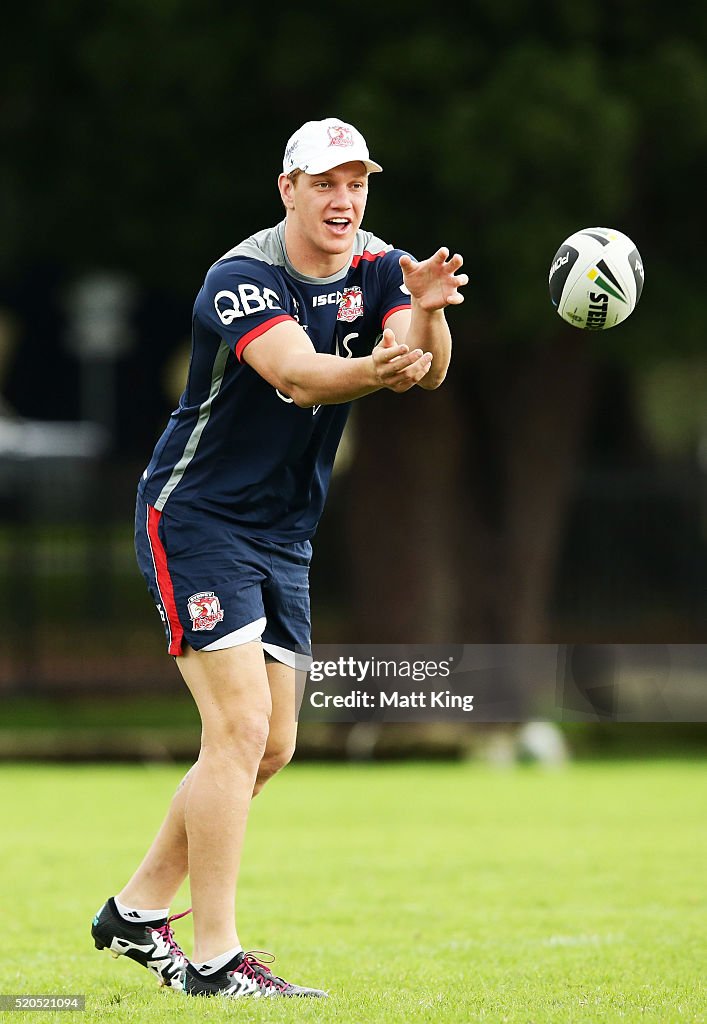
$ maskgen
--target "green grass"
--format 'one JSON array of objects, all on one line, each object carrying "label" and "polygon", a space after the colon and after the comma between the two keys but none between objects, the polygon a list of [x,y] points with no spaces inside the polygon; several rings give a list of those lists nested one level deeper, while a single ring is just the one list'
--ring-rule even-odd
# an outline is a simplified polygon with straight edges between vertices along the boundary
[{"label": "green grass", "polygon": [[[329,988],[328,1002],[248,1001],[224,1005],[217,1001],[196,1002],[156,988],[150,976],[131,962],[95,951],[88,933],[93,912],[131,871],[182,773],[177,767],[0,767],[2,958],[0,962],[0,993],[87,993],[87,1014],[13,1013],[2,1016],[13,1024],[46,1020],[161,1022],[235,1019],[243,1021],[428,1022],[435,1024],[470,1022],[669,1022],[706,1020],[701,980],[707,960],[704,919],[706,765],[682,761],[574,765],[558,773],[530,767],[498,772],[478,765],[294,765],[254,803],[241,880],[239,930],[246,947],[274,951],[284,976]],[[190,918],[176,924],[179,939],[190,950]],[[186,893],[174,909],[189,905]]]}]

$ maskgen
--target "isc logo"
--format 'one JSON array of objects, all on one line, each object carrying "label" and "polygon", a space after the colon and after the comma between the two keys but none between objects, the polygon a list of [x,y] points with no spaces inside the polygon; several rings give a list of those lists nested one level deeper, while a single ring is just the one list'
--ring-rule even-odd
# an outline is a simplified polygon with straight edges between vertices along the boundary
[{"label": "isc logo", "polygon": [[342,292],[339,291],[313,296],[312,301],[313,308],[314,307],[324,306],[330,304],[336,304],[340,303],[343,297]]},{"label": "isc logo", "polygon": [[272,289],[266,288],[261,291],[257,286],[249,284],[238,285],[238,295],[229,290],[218,291],[214,299],[214,303],[217,314],[224,325],[228,325],[238,318],[267,309],[281,309],[281,302],[279,297]]}]

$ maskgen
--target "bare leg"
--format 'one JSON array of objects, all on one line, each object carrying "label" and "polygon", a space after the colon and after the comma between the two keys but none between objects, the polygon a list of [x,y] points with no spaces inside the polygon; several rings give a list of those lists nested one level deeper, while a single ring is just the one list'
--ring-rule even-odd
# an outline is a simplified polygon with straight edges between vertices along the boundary
[{"label": "bare leg", "polygon": [[128,883],[117,895],[118,900],[127,906],[139,909],[165,908],[170,906],[188,871],[187,840],[185,826],[185,810],[188,792],[195,764],[181,781],[172,799],[168,813],[142,862]]},{"label": "bare leg", "polygon": [[258,769],[253,797],[259,793],[267,781],[290,761],[295,750],[297,728],[296,713],[295,670],[279,662],[268,662],[266,666],[272,701],[272,711],[267,744]]},{"label": "bare leg", "polygon": [[[151,909],[170,906],[177,891],[188,873],[189,859],[185,818],[188,797],[196,770],[204,754],[184,777],[173,798],[167,815],[156,837],[136,872],[117,896],[122,903],[140,909]],[[273,775],[288,763],[294,750],[296,737],[295,678],[294,670],[278,662],[269,662],[266,667],[272,710],[265,749],[259,763],[253,792],[255,796]],[[237,944],[235,937],[216,954]],[[177,661],[182,670],[186,655]],[[202,652],[197,658],[211,657],[208,653]],[[209,952],[202,959],[207,959],[214,954]],[[188,656],[193,659],[193,652]]]},{"label": "bare leg", "polygon": [[262,649],[258,641],[220,651],[195,653],[189,649],[177,662],[197,705],[202,719],[202,744],[199,759],[192,770],[186,796],[185,817],[192,905],[194,913],[194,961],[205,961],[239,944],[235,924],[235,894],[245,828],[257,771],[266,746],[271,710],[271,697]]}]

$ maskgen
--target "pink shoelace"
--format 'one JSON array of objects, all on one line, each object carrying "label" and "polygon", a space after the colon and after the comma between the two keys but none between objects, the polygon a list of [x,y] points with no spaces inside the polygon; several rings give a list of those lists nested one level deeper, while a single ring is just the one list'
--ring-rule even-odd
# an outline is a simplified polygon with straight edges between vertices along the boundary
[{"label": "pink shoelace", "polygon": [[191,908],[188,909],[181,913],[170,916],[164,925],[154,929],[153,930],[158,932],[162,938],[167,944],[172,953],[181,956],[186,962],[186,956],[176,940],[170,923],[184,917],[191,913]]},{"label": "pink shoelace", "polygon": [[[242,973],[245,977],[252,978],[266,987],[273,987],[282,991],[288,987],[288,983],[282,978],[273,974],[268,965],[275,962],[275,956],[265,951],[256,950],[245,953],[243,960],[236,969],[238,973]],[[265,961],[261,960],[257,956],[269,958]]]},{"label": "pink shoelace", "polygon": [[[283,991],[289,984],[282,978],[273,974],[269,966],[276,959],[274,955],[266,951],[256,950],[247,952],[236,971],[249,978],[254,978],[265,987],[273,987]],[[164,925],[153,930],[158,932],[173,953],[187,959],[183,951],[176,940],[170,922],[181,919],[192,912],[192,907],[183,912],[170,916]],[[258,959],[258,956],[268,958],[265,960]]]}]

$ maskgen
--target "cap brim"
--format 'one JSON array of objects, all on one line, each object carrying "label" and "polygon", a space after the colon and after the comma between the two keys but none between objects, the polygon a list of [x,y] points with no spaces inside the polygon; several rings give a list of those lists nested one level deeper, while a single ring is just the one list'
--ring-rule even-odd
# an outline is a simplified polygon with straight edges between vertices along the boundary
[{"label": "cap brim", "polygon": [[353,156],[348,159],[334,159],[334,162],[325,161],[324,163],[317,164],[313,166],[309,165],[306,171],[309,175],[325,173],[330,170],[345,163],[354,162],[360,162],[364,164],[368,173],[383,172],[382,166],[374,161]]}]

